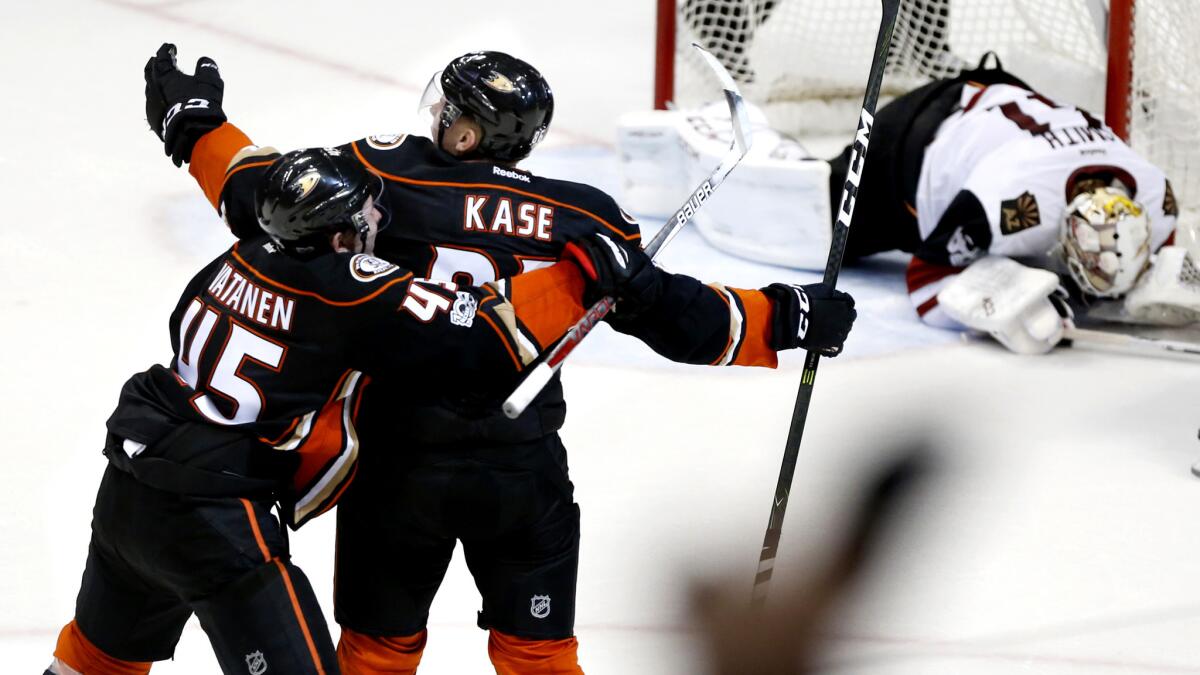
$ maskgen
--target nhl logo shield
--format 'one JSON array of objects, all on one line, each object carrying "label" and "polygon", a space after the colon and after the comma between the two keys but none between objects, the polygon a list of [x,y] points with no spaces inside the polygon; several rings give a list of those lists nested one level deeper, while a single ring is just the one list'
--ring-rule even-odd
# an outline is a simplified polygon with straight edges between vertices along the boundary
[{"label": "nhl logo shield", "polygon": [[255,651],[245,656],[245,660],[248,668],[249,675],[261,675],[267,671],[267,665],[265,657],[261,651]]},{"label": "nhl logo shield", "polygon": [[550,612],[550,597],[547,595],[535,595],[531,597],[531,613],[533,617],[540,619],[546,618]]}]

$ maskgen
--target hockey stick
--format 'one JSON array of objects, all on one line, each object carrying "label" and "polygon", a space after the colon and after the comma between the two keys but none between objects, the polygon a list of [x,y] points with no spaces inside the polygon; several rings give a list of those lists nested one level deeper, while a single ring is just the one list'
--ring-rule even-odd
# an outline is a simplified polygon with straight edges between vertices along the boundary
[{"label": "hockey stick", "polygon": [[[849,164],[823,281],[832,287],[836,285],[841,266],[874,121],[874,117],[893,29],[897,18],[900,0],[881,0],[882,16],[860,117],[853,144],[853,153]],[[752,605],[759,608],[765,601],[781,535],[783,522],[798,457],[799,448],[811,399],[819,358],[818,352],[808,351],[793,411],[780,472],[752,592]]]},{"label": "hockey stick", "polygon": [[[717,59],[697,43],[691,43],[719,78],[729,108],[734,138],[729,151],[717,167],[693,192],[668,223],[663,226],[643,250],[653,259],[672,240],[747,153],[751,143],[749,119],[736,83]],[[585,314],[526,376],[503,404],[503,411],[510,419],[518,417],[559,370],[565,360],[592,330],[614,308],[615,300],[606,296],[594,304]]]},{"label": "hockey stick", "polygon": [[1167,340],[1112,332],[1069,327],[1064,332],[1063,346],[1073,346],[1103,348],[1126,353],[1151,356],[1189,358],[1200,357],[1200,343]]}]

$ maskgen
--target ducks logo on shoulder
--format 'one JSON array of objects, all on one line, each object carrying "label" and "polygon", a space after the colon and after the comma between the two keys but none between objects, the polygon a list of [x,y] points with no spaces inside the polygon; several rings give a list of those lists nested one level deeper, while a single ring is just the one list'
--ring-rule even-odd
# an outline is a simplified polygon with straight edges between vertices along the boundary
[{"label": "ducks logo on shoulder", "polygon": [[376,257],[365,254],[359,254],[352,257],[349,264],[351,275],[360,282],[370,282],[394,272],[399,269],[396,265]]}]

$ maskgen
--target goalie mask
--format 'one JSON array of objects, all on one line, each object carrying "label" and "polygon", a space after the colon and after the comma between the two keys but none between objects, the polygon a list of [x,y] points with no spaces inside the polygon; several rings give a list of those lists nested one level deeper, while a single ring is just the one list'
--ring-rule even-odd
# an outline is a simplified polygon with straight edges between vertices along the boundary
[{"label": "goalie mask", "polygon": [[1060,232],[1060,242],[1064,261],[1072,278],[1087,295],[1108,298],[1118,297],[1128,292],[1148,266],[1150,255],[1150,226],[1144,208],[1130,198],[1124,190],[1112,187],[1102,187],[1079,194],[1068,204]]}]

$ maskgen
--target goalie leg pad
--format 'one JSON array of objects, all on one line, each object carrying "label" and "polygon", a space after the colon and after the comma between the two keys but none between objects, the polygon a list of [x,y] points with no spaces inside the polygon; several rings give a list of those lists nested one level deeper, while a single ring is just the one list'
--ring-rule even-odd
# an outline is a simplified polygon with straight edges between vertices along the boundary
[{"label": "goalie leg pad", "polygon": [[1030,268],[1003,256],[987,256],[973,263],[949,282],[938,294],[938,303],[948,316],[969,328],[986,332],[1015,353],[1039,354],[1048,352],[1062,339],[1069,315],[1065,302],[1065,292],[1060,289],[1058,276],[1046,270]]}]

